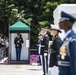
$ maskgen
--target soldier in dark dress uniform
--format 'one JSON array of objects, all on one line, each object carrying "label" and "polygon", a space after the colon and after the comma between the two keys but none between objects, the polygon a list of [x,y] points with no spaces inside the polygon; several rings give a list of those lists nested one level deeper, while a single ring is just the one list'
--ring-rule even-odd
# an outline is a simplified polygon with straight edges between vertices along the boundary
[{"label": "soldier in dark dress uniform", "polygon": [[59,34],[59,31],[61,34],[61,31],[58,25],[51,25],[51,28],[50,33],[52,37],[52,44],[50,46],[51,51],[50,56],[50,66],[49,64],[50,67],[57,66],[57,57],[59,53],[60,46],[62,45],[62,41],[58,34]]},{"label": "soldier in dark dress uniform", "polygon": [[62,46],[60,47],[59,60],[58,58],[59,62],[58,60],[59,70],[59,75],[76,75],[76,35],[73,30],[72,28],[74,23],[76,20],[76,18],[70,14],[67,13],[62,11],[61,14],[61,18],[59,22],[59,25],[61,29],[65,29],[64,30],[66,34],[65,33],[65,38],[64,38]]},{"label": "soldier in dark dress uniform", "polygon": [[40,33],[38,35],[37,47],[37,51],[40,59],[40,62],[38,63],[42,64],[42,60],[41,49],[41,42],[43,39],[43,35],[44,34]]},{"label": "soldier in dark dress uniform", "polygon": [[22,47],[23,39],[20,33],[17,33],[17,37],[15,37],[14,42],[16,50],[16,60],[19,61],[20,61],[21,51]]},{"label": "soldier in dark dress uniform", "polygon": [[[48,73],[48,48],[49,42],[49,38],[47,34],[47,29],[46,28],[42,28],[41,31],[42,35],[43,33],[43,38],[42,36],[43,40],[41,42],[41,50],[42,60],[43,72],[44,74],[43,75],[49,74]],[[45,62],[45,60],[46,60],[46,61]],[[46,70],[45,71],[45,69],[46,69]]]}]

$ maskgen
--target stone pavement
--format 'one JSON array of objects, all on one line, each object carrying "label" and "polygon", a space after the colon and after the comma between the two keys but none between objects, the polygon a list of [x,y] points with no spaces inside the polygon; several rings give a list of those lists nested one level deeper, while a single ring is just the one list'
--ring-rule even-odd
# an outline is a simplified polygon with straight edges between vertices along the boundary
[{"label": "stone pavement", "polygon": [[[7,61],[4,65],[4,61],[7,60],[7,57],[3,59],[0,61],[0,75],[43,75],[42,68],[41,64],[40,66],[37,66],[37,64],[31,64],[33,65],[27,64],[16,64],[12,65],[14,64],[7,65]],[[49,68],[49,70],[48,75],[58,75],[58,67],[54,66],[55,67]]]},{"label": "stone pavement", "polygon": [[[0,65],[0,75],[43,75],[42,68],[42,66],[28,65]],[[49,68],[49,74],[47,75],[58,75],[57,72],[58,74],[57,67],[53,67],[55,68]],[[51,71],[52,71],[52,72],[51,73]]]},{"label": "stone pavement", "polygon": [[42,75],[42,71],[41,66],[37,66],[27,65],[0,65],[0,75]]},{"label": "stone pavement", "polygon": [[[7,64],[8,63],[8,61],[6,61],[7,60],[7,57],[1,60],[0,60],[0,75],[43,75],[42,66],[40,65],[40,66],[37,66],[37,64],[33,64],[31,65],[31,64]],[[48,72],[48,75],[58,75],[58,73],[59,71],[58,71],[58,67],[55,66],[51,68],[49,68],[49,72]],[[6,62],[5,61],[6,61]],[[5,64],[4,64],[5,63]]]}]

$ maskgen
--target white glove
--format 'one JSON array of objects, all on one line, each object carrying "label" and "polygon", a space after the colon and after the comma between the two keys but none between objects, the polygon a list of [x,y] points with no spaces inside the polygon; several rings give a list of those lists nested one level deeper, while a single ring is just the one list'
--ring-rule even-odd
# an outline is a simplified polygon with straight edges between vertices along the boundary
[{"label": "white glove", "polygon": [[65,57],[65,56],[61,55],[61,57],[64,61]]},{"label": "white glove", "polygon": [[44,53],[44,56],[47,56],[47,53]]}]

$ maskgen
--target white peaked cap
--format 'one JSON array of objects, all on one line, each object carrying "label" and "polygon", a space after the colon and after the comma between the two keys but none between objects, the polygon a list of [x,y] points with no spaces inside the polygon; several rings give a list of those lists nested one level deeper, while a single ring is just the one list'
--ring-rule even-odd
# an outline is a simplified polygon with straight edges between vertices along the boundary
[{"label": "white peaked cap", "polygon": [[59,22],[67,20],[71,20],[70,19],[65,17],[61,17],[59,20]]},{"label": "white peaked cap", "polygon": [[61,31],[59,25],[57,25],[51,24],[50,27],[51,25],[51,29],[55,29],[59,31],[60,33]]}]

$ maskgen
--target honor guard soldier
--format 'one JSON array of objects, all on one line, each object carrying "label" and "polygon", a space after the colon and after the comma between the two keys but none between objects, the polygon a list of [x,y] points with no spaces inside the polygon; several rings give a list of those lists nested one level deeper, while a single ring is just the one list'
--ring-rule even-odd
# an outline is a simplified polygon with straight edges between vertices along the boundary
[{"label": "honor guard soldier", "polygon": [[42,36],[43,40],[41,40],[41,49],[42,61],[43,71],[43,75],[47,75],[48,73],[48,50],[49,40],[49,36],[47,34],[47,29],[46,28],[42,28],[41,31],[42,35],[43,33],[43,38]]},{"label": "honor guard soldier", "polygon": [[61,19],[59,21],[59,25],[61,29],[64,29],[65,33],[65,38],[64,38],[62,46],[60,48],[59,56],[58,59],[59,57],[58,61],[59,71],[59,75],[76,75],[76,35],[73,30],[72,28],[74,23],[75,23],[76,19],[75,17],[70,14],[67,13],[62,11],[61,14]]},{"label": "honor guard soldier", "polygon": [[40,58],[40,66],[42,64],[42,60],[41,49],[41,42],[43,39],[43,35],[44,34],[40,33],[38,35],[37,47],[37,51]]},{"label": "honor guard soldier", "polygon": [[57,66],[57,57],[59,53],[59,50],[62,44],[62,41],[58,34],[62,32],[61,31],[58,25],[55,25],[51,24],[50,34],[52,38],[52,43],[50,45],[51,52],[50,53],[50,66],[49,64],[50,67]]},{"label": "honor guard soldier", "polygon": [[17,37],[15,37],[14,41],[16,52],[16,60],[19,61],[20,61],[21,54],[22,44],[24,42],[22,37],[20,33],[17,33]]}]

